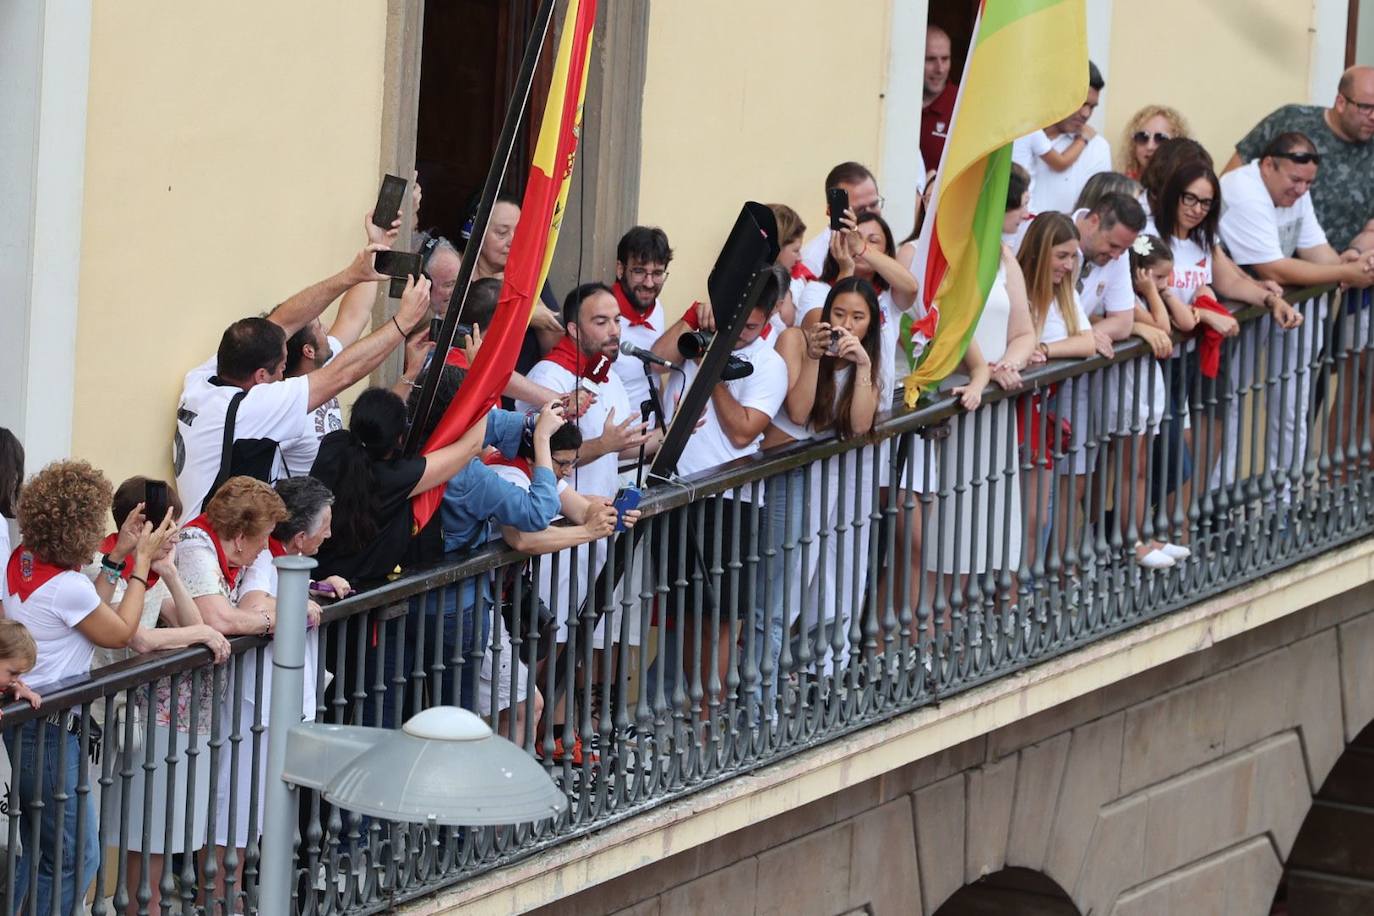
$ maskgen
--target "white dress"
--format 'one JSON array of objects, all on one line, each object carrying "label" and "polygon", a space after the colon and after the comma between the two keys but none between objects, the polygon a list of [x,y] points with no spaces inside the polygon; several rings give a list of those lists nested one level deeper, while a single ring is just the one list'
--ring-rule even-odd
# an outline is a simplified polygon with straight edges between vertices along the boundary
[{"label": "white dress", "polygon": [[[929,509],[935,517],[927,521],[939,531],[940,556],[928,553],[927,568],[938,572],[982,573],[990,566],[997,570],[1020,562],[1022,534],[1014,398],[981,407],[974,413],[955,416],[950,434],[941,445],[939,500]],[[1004,267],[1000,268],[973,336],[989,364],[1001,359],[1007,347],[1010,306]],[[978,447],[975,461],[975,437]]]}]

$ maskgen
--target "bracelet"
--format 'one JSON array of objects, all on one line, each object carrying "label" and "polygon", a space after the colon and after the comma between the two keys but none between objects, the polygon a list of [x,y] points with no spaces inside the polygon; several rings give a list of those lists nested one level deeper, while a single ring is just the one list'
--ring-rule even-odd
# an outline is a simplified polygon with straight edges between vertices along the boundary
[{"label": "bracelet", "polygon": [[121,571],[118,569],[111,569],[102,565],[100,573],[105,579],[109,585],[113,586],[117,584],[121,576]]},{"label": "bracelet", "polygon": [[149,586],[147,580],[144,578],[130,573],[129,580],[131,582],[138,582],[142,584],[146,590]]},{"label": "bracelet", "polygon": [[262,616],[264,620],[264,628],[261,635],[265,637],[270,634],[272,625],[271,619],[266,611],[262,611]]},{"label": "bracelet", "polygon": [[110,553],[107,553],[102,556],[100,565],[102,569],[112,571],[117,573],[122,572],[123,564],[113,560]]},{"label": "bracelet", "polygon": [[394,314],[391,318],[393,324],[404,339],[407,336],[405,331],[401,327]]}]

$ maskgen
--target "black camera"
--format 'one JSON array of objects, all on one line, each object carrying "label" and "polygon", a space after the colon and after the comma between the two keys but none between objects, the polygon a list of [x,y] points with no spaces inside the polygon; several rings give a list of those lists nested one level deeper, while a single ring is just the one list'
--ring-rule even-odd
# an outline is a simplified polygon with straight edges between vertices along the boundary
[{"label": "black camera", "polygon": [[696,359],[703,355],[712,343],[713,336],[700,331],[691,331],[683,334],[678,340],[678,348],[681,355],[688,359]]}]

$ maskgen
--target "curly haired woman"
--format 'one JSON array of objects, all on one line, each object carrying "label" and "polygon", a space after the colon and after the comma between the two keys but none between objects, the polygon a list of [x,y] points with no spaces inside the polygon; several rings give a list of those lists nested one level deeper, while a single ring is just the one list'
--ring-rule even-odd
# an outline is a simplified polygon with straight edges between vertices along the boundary
[{"label": "curly haired woman", "polygon": [[1158,147],[1169,139],[1190,137],[1190,132],[1186,119],[1175,108],[1159,105],[1148,105],[1135,112],[1126,124],[1122,140],[1118,145],[1118,171],[1138,181]]},{"label": "curly haired woman", "polygon": [[[100,545],[104,536],[104,520],[112,495],[111,483],[85,461],[60,461],[47,465],[22,488],[19,510],[20,543],[7,563],[5,615],[25,625],[37,643],[37,661],[28,677],[28,685],[39,693],[65,679],[87,675],[95,647],[118,648],[127,645],[139,627],[151,563],[176,528],[170,511],[157,527],[145,522],[136,542],[128,585],[117,609],[109,606],[81,570]],[[62,914],[74,911],[94,877],[100,850],[91,793],[77,791],[82,765],[82,710],[76,707],[24,723],[17,729],[20,745],[17,771],[22,836],[39,836],[20,853],[14,885],[16,902],[32,888],[38,912],[51,912],[54,895],[60,897]],[[77,835],[85,837],[78,853]]]}]

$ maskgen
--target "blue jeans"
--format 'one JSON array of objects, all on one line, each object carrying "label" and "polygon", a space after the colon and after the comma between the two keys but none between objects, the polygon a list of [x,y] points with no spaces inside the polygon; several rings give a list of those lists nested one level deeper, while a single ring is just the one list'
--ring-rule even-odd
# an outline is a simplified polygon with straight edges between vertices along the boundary
[{"label": "blue jeans", "polygon": [[[83,906],[85,894],[97,873],[100,851],[98,824],[91,794],[77,795],[82,759],[79,737],[60,726],[40,719],[23,724],[17,731],[20,744],[19,769],[15,776],[21,808],[21,837],[24,847],[17,860],[14,882],[16,908],[27,893],[33,856],[37,856],[37,878],[33,889],[37,902],[37,913],[51,913],[55,879],[60,882],[61,914],[77,913]],[[33,819],[37,818],[39,843],[32,843]],[[78,819],[83,833],[79,855],[77,846]],[[61,842],[61,864],[58,876],[55,859]],[[40,734],[43,742],[43,759],[38,758]],[[41,810],[33,811],[34,802],[42,803]],[[59,806],[58,793],[66,796]]]},{"label": "blue jeans", "polygon": [[[395,683],[397,658],[395,651],[388,651],[383,660],[384,679],[388,689],[401,689],[402,721],[429,706],[457,704],[476,713],[476,680],[491,630],[492,598],[490,584],[485,577],[479,577],[480,589],[472,579],[445,587],[439,600],[433,593],[412,597],[407,615],[402,665],[406,683],[398,687]],[[383,704],[382,727],[398,727],[395,699],[387,697]],[[410,679],[418,667],[422,673],[415,678],[424,682],[428,696],[421,696],[420,685]],[[463,662],[455,696],[454,681],[459,677],[455,659],[460,653]],[[479,622],[476,608],[479,589],[482,612]],[[445,667],[441,673],[433,670],[439,663]],[[461,641],[458,635],[461,617]],[[440,655],[436,661],[436,643]]]}]

